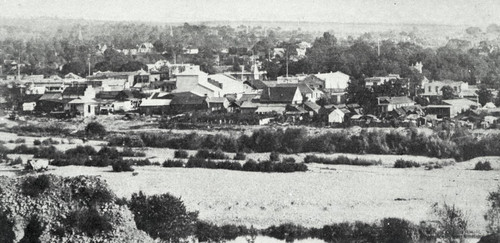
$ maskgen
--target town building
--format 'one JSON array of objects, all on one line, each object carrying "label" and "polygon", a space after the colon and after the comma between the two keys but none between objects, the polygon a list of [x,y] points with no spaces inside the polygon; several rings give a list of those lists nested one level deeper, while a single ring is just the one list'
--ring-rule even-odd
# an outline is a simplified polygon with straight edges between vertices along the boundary
[{"label": "town building", "polygon": [[398,97],[377,97],[379,109],[380,114],[381,113],[385,113],[390,112],[396,109],[397,108],[401,108],[407,106],[411,106],[415,105],[415,102],[409,98],[405,96],[402,96]]}]

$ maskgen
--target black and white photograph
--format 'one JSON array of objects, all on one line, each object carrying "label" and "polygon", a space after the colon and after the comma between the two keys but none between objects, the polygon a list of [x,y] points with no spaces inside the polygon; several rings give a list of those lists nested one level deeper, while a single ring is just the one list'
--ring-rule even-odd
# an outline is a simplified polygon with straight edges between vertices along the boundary
[{"label": "black and white photograph", "polygon": [[0,0],[0,243],[144,243],[500,243],[500,0],[4,0]]}]

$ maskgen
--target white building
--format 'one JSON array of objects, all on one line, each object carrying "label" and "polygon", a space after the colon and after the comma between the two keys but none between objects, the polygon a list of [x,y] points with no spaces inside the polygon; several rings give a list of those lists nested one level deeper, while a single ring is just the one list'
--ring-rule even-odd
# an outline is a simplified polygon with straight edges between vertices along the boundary
[{"label": "white building", "polygon": [[209,80],[207,73],[201,71],[198,66],[190,66],[183,72],[178,74],[176,84],[177,88],[172,91],[176,93],[185,92],[192,92],[202,96],[205,95],[209,97],[223,97],[222,85],[221,84],[211,80]]}]

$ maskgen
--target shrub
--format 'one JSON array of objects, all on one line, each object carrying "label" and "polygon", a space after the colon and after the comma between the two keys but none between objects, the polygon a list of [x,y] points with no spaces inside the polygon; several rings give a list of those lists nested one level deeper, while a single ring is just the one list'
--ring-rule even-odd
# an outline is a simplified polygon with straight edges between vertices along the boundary
[{"label": "shrub", "polygon": [[199,158],[206,159],[210,158],[210,151],[206,149],[200,149],[200,151],[199,149],[195,155],[195,158]]},{"label": "shrub", "polygon": [[434,214],[438,217],[439,227],[439,235],[447,240],[447,242],[454,242],[455,239],[460,239],[460,241],[464,240],[467,231],[468,225],[468,219],[464,212],[458,208],[454,205],[450,205],[445,202],[441,207],[436,202],[433,207]]},{"label": "shrub", "polygon": [[22,190],[23,194],[24,194],[31,197],[37,197],[50,188],[52,184],[50,176],[46,175],[41,175],[37,177],[27,177],[22,184]]},{"label": "shrub", "polygon": [[65,224],[77,232],[80,232],[92,237],[101,233],[110,232],[113,228],[111,221],[109,217],[100,213],[94,208],[84,208],[86,209],[75,210],[70,213],[65,220]]},{"label": "shrub", "polygon": [[146,155],[145,153],[140,151],[138,152],[133,151],[132,148],[127,147],[125,148],[124,148],[122,152],[119,153],[120,156],[127,157],[145,157]]},{"label": "shrub", "polygon": [[188,152],[184,150],[176,150],[174,153],[174,158],[188,158]]},{"label": "shrub", "polygon": [[18,138],[13,142],[17,144],[21,143],[25,143],[27,141],[23,138]]},{"label": "shrub", "polygon": [[176,242],[180,239],[188,237],[194,233],[194,224],[197,220],[198,214],[197,212],[188,212],[185,207],[184,203],[180,199],[169,194],[166,194],[147,196],[140,191],[139,193],[133,193],[129,202],[129,208],[132,212],[138,229],[143,230],[154,238],[159,238],[165,241],[171,241]]},{"label": "shrub", "polygon": [[24,144],[17,146],[8,153],[19,154],[35,154],[39,151],[37,147],[29,147]]},{"label": "shrub", "polygon": [[120,160],[122,159],[116,161],[112,164],[112,168],[114,172],[131,172],[135,170],[131,167],[131,163],[129,161],[123,160]]},{"label": "shrub", "polygon": [[245,153],[241,152],[237,152],[234,157],[233,159],[236,160],[245,160],[246,158],[246,157]]},{"label": "shrub", "polygon": [[112,159],[115,159],[125,155],[122,154],[124,153],[120,153],[117,149],[113,147],[103,146],[97,153],[98,156],[104,156],[108,157]]},{"label": "shrub", "polygon": [[402,243],[407,242],[415,242],[418,237],[418,230],[415,225],[408,221],[403,219],[395,218],[386,218],[382,220],[382,227],[381,232],[384,242]]},{"label": "shrub", "polygon": [[488,224],[487,225],[487,232],[490,233],[496,233],[500,232],[500,186],[498,186],[496,191],[490,192],[487,198],[488,203],[489,207],[486,214],[485,213],[484,217]]},{"label": "shrub", "polygon": [[108,137],[108,145],[111,146],[117,146],[136,147],[143,147],[146,145],[145,144],[139,135],[112,135]]},{"label": "shrub", "polygon": [[205,159],[196,157],[190,157],[187,162],[186,165],[187,168],[207,168],[207,161]]},{"label": "shrub", "polygon": [[225,159],[229,159],[229,157],[223,152],[221,152],[223,151],[219,149],[214,152],[212,152],[209,154],[209,158],[214,159],[218,159],[220,160]]},{"label": "shrub", "polygon": [[236,170],[242,170],[242,167],[240,163],[238,162],[224,161],[222,162],[218,162],[217,164],[217,168],[219,169]]},{"label": "shrub", "polygon": [[227,241],[234,240],[238,237],[241,236],[246,235],[248,231],[248,230],[245,226],[227,225],[222,225],[224,226],[220,227],[222,232],[222,239]]},{"label": "shrub", "polygon": [[203,221],[198,221],[196,224],[195,236],[198,240],[200,242],[220,242],[222,238],[222,230],[216,225]]},{"label": "shrub", "polygon": [[421,166],[418,162],[406,160],[400,159],[399,159],[395,162],[394,167],[395,168],[406,168],[419,167]]},{"label": "shrub", "polygon": [[280,154],[278,152],[274,151],[270,153],[270,161],[279,161],[280,159]]},{"label": "shrub", "polygon": [[92,156],[91,159],[85,161],[84,164],[86,166],[105,167],[112,165],[120,159],[116,158],[111,158],[108,156]]},{"label": "shrub", "polygon": [[169,160],[171,159],[167,160],[161,165],[164,167],[183,167],[184,164],[182,160]]},{"label": "shrub", "polygon": [[304,239],[309,237],[309,230],[306,228],[302,226],[293,224],[281,224],[283,225],[275,226],[271,226],[264,230],[263,230],[262,234],[268,236],[273,237],[277,239],[284,240],[287,242],[292,242],[295,240],[300,239]]},{"label": "shrub", "polygon": [[95,206],[101,204],[113,202],[116,198],[112,191],[103,183],[99,181],[95,182],[89,181],[88,177],[84,176],[77,176],[79,177],[65,179],[65,183],[70,184],[72,198],[76,200],[80,200],[89,206]]},{"label": "shrub", "polygon": [[251,159],[247,160],[243,165],[242,170],[245,171],[259,171],[259,167],[257,162],[255,160]]},{"label": "shrub", "polygon": [[58,141],[51,138],[49,138],[42,141],[43,146],[44,145],[56,145],[60,143]]},{"label": "shrub", "polygon": [[292,157],[286,157],[284,158],[283,158],[282,162],[285,163],[294,163],[297,161]]},{"label": "shrub", "polygon": [[286,162],[282,162],[280,163],[276,163],[274,166],[274,172],[281,172],[285,173],[301,171],[306,171],[308,170],[307,166],[303,163]]},{"label": "shrub", "polygon": [[152,162],[148,159],[132,159],[130,160],[125,160],[127,161],[131,164],[138,166],[147,166],[152,165]]},{"label": "shrub", "polygon": [[97,155],[97,151],[93,147],[89,145],[83,146],[78,145],[76,148],[66,150],[65,154],[68,156],[80,156],[78,155],[86,156],[90,156]]},{"label": "shrub", "polygon": [[23,163],[23,160],[19,157],[17,157],[17,158],[12,161],[11,161],[10,165],[19,165]]},{"label": "shrub", "polygon": [[14,228],[15,223],[14,223],[13,219],[9,218],[6,212],[4,212],[0,211],[0,233],[0,242],[15,242],[16,238],[16,234],[14,231],[15,226]]},{"label": "shrub", "polygon": [[474,170],[488,171],[492,170],[492,168],[490,162],[488,161],[482,162],[480,161],[476,163]]},{"label": "shrub", "polygon": [[328,242],[349,242],[353,241],[354,237],[355,237],[354,234],[352,225],[348,223],[339,223],[337,224],[327,225],[323,226],[322,231],[323,239]]},{"label": "shrub", "polygon": [[107,133],[105,127],[101,124],[97,122],[89,122],[85,128],[85,132],[87,136],[94,137],[104,137],[106,134]]},{"label": "shrub", "polygon": [[42,234],[45,229],[45,227],[38,216],[34,215],[29,220],[24,231],[24,236],[20,241],[21,243],[28,242],[40,242],[39,238]]},{"label": "shrub", "polygon": [[339,156],[335,158],[328,158],[320,157],[313,155],[307,155],[304,160],[304,163],[312,163],[310,162],[318,163],[334,165],[352,165],[361,166],[380,165],[381,161],[363,159],[357,158],[355,159],[351,159],[345,156]]},{"label": "shrub", "polygon": [[34,143],[35,146],[37,146],[41,145],[41,141],[37,139],[35,139],[33,143]]}]

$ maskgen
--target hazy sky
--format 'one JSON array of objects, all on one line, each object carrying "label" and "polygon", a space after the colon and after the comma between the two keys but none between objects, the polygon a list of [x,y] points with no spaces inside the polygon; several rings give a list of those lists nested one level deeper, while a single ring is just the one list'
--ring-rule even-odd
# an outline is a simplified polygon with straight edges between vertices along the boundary
[{"label": "hazy sky", "polygon": [[132,20],[170,22],[184,22],[218,20],[247,20],[286,21],[320,21],[353,23],[421,23],[462,24],[478,26],[484,26],[491,23],[500,23],[500,0],[353,0],[208,0],[55,0],[0,0],[0,16],[9,17],[21,17],[25,18],[43,16],[66,18],[78,18],[108,20]]}]

